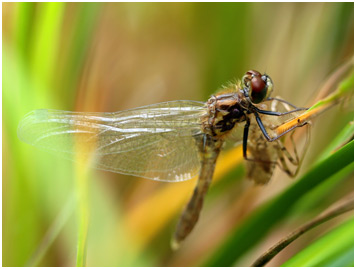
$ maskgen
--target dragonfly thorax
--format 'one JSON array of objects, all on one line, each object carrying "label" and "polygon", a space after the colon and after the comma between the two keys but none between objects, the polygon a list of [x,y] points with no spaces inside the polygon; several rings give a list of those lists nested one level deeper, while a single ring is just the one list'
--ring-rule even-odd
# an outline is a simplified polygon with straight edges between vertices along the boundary
[{"label": "dragonfly thorax", "polygon": [[203,131],[208,134],[214,137],[218,138],[228,133],[235,127],[236,123],[242,122],[246,120],[246,116],[245,113],[247,109],[244,96],[239,92],[234,92],[230,93],[226,93],[212,96],[208,101],[206,106],[208,111],[207,115],[203,120]]}]

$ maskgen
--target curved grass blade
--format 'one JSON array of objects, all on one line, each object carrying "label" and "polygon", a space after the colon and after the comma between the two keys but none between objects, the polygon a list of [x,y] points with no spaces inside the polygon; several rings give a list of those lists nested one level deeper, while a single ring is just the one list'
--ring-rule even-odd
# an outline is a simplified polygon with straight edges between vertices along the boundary
[{"label": "curved grass blade", "polygon": [[38,266],[44,256],[48,250],[60,233],[70,217],[73,213],[75,208],[75,198],[74,194],[69,197],[67,202],[57,216],[49,228],[46,232],[37,248],[25,265],[27,267],[31,267]]},{"label": "curved grass blade", "polygon": [[305,233],[310,230],[325,222],[353,209],[354,205],[353,195],[352,193],[352,197],[348,197],[345,202],[344,200],[340,205],[340,200],[337,206],[333,205],[326,210],[321,214],[305,224],[301,226],[292,232],[287,235],[269,249],[256,260],[251,266],[254,267],[260,267],[265,265],[286,247]]},{"label": "curved grass blade", "polygon": [[332,152],[337,150],[337,149],[343,145],[344,145],[352,139],[354,135],[354,122],[351,122],[345,126],[339,133],[329,144],[324,151],[320,154],[319,159],[320,160],[327,158]]},{"label": "curved grass blade", "polygon": [[296,267],[340,267],[338,266],[347,267],[352,267],[354,263],[354,240],[353,242],[354,234],[354,220],[353,217],[317,240],[286,262],[281,266]]}]

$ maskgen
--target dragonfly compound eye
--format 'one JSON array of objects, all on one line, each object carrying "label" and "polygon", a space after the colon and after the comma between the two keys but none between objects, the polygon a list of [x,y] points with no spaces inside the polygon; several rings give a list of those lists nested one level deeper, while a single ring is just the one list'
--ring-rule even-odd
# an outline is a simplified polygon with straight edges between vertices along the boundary
[{"label": "dragonfly compound eye", "polygon": [[250,87],[249,96],[251,101],[256,104],[261,102],[265,100],[269,97],[273,89],[273,84],[270,78],[266,75],[260,76],[262,75],[256,75],[258,76],[253,76],[251,80]]},{"label": "dragonfly compound eye", "polygon": [[261,77],[261,75],[258,71],[252,70],[248,70],[250,71],[247,71],[243,77],[242,82],[243,80],[244,86],[249,87],[250,84],[253,77]]}]

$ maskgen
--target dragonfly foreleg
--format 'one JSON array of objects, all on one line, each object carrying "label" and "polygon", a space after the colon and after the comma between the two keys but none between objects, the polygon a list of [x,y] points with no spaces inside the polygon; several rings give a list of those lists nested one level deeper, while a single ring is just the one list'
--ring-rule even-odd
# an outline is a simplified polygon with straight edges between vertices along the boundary
[{"label": "dragonfly foreleg", "polygon": [[278,97],[270,97],[265,101],[277,101],[288,105],[289,106],[294,108],[295,109],[299,109],[298,107],[285,100]]},{"label": "dragonfly foreleg", "polygon": [[247,149],[248,139],[248,135],[250,123],[250,120],[247,116],[246,119],[246,123],[244,127],[243,140],[243,156],[246,160],[247,158]]},{"label": "dragonfly foreleg", "polygon": [[309,123],[307,122],[305,122],[300,125],[295,125],[290,128],[286,130],[280,134],[274,137],[271,137],[268,133],[260,117],[256,111],[254,111],[254,116],[255,114],[256,121],[266,139],[270,142],[272,142],[276,140],[282,136],[288,133],[298,127],[301,127],[307,124]]},{"label": "dragonfly foreleg", "polygon": [[246,121],[246,123],[244,127],[243,140],[243,156],[245,160],[250,161],[251,161],[269,164],[277,164],[277,162],[272,161],[260,160],[256,159],[252,159],[247,156],[248,136],[250,124],[250,120],[247,116]]},{"label": "dragonfly foreleg", "polygon": [[256,106],[255,109],[258,113],[272,116],[281,116],[293,113],[300,111],[306,110],[309,108],[298,108],[285,112],[284,112],[273,111],[265,110],[258,109]]}]

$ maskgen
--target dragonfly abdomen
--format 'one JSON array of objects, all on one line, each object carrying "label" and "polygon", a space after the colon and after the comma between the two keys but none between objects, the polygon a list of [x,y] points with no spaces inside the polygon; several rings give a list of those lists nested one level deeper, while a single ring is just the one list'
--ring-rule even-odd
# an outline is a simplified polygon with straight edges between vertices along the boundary
[{"label": "dragonfly abdomen", "polygon": [[201,150],[201,168],[198,181],[191,198],[182,214],[180,219],[177,225],[176,231],[172,240],[172,248],[177,249],[182,241],[187,237],[195,226],[198,220],[201,209],[203,205],[204,198],[212,181],[215,168],[216,161],[221,149],[222,144],[222,140],[216,140],[210,137],[205,137],[207,138],[201,140],[199,146]]}]

